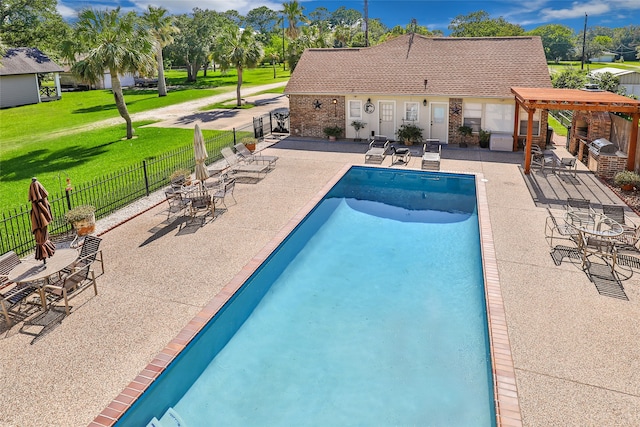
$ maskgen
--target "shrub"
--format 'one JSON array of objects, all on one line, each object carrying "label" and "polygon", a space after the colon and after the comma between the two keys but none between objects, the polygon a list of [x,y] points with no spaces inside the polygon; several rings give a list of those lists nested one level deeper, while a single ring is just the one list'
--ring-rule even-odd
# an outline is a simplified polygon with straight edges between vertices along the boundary
[{"label": "shrub", "polygon": [[83,220],[89,218],[95,214],[95,207],[91,205],[82,205],[74,208],[65,213],[64,218],[68,223],[72,223]]},{"label": "shrub", "polygon": [[619,186],[627,185],[640,186],[640,175],[633,171],[621,171],[616,174],[614,178],[615,184]]},{"label": "shrub", "polygon": [[336,137],[340,136],[342,132],[342,128],[336,125],[337,126],[328,126],[323,129],[323,131],[327,137]]},{"label": "shrub", "polygon": [[403,140],[406,144],[410,145],[416,142],[420,142],[423,137],[423,129],[416,125],[410,123],[401,125],[397,132],[398,139]]}]

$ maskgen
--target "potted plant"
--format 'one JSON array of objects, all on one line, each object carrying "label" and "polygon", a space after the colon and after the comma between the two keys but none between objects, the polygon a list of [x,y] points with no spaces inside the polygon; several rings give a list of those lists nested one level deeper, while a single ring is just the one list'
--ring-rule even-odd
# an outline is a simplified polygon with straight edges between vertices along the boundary
[{"label": "potted plant", "polygon": [[173,172],[170,176],[171,187],[181,187],[190,183],[191,179],[191,174],[190,170],[182,168],[183,169],[178,169]]},{"label": "potted plant", "polygon": [[614,177],[614,181],[617,186],[624,190],[629,191],[633,190],[635,186],[640,186],[640,175],[633,171],[622,171],[617,173]]},{"label": "potted plant", "polygon": [[323,129],[323,131],[328,137],[330,141],[335,141],[338,136],[340,136],[342,132],[342,128],[336,125],[337,126],[328,126]]},{"label": "potted plant", "polygon": [[351,122],[351,126],[355,129],[356,135],[355,141],[360,141],[359,132],[359,131],[365,127],[368,124],[358,120],[355,120]]},{"label": "potted plant", "polygon": [[64,216],[65,220],[72,225],[78,236],[84,236],[92,233],[95,229],[95,207],[91,205],[80,205],[66,212]]},{"label": "potted plant", "polygon": [[253,137],[247,137],[242,137],[241,141],[247,148],[249,151],[254,152],[256,148],[256,139]]},{"label": "potted plant", "polygon": [[467,147],[467,142],[466,140],[468,136],[471,136],[472,132],[472,128],[468,126],[463,125],[458,128],[458,131],[461,135],[461,139],[460,144],[459,142],[460,147]]},{"label": "potted plant", "polygon": [[401,125],[397,132],[398,139],[403,140],[405,145],[413,145],[413,143],[421,141],[423,136],[423,129],[414,124],[409,123]]},{"label": "potted plant", "polygon": [[490,142],[491,132],[486,130],[480,129],[479,134],[479,144],[481,148],[488,148]]}]

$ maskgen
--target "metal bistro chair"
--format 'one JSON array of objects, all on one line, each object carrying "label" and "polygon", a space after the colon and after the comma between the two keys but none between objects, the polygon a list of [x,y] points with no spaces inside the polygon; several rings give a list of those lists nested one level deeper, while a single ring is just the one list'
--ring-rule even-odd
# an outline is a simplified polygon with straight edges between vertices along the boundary
[{"label": "metal bistro chair", "polygon": [[220,183],[220,185],[218,189],[212,192],[212,194],[214,205],[218,200],[222,203],[225,209],[227,209],[227,206],[225,202],[226,195],[230,195],[234,201],[234,203],[238,203],[237,202],[233,194],[235,186],[236,180],[235,178],[224,178]]}]

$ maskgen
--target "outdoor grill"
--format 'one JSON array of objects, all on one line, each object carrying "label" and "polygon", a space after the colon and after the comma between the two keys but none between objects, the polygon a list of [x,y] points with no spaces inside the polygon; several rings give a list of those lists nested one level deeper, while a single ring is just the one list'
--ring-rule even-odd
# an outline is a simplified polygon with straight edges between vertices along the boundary
[{"label": "outdoor grill", "polygon": [[615,155],[617,151],[617,147],[613,143],[608,140],[604,138],[600,138],[592,141],[589,145],[589,149],[596,157],[602,154],[611,155]]}]

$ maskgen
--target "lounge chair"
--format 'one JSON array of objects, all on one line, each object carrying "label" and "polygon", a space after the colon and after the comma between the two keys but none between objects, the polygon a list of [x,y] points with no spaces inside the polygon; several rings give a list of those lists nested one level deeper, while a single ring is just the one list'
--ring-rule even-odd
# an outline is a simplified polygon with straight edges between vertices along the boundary
[{"label": "lounge chair", "polygon": [[428,142],[423,145],[423,153],[421,161],[421,170],[431,170],[436,171],[440,170],[441,152],[441,145],[437,143],[432,144]]},{"label": "lounge chair", "polygon": [[263,163],[267,163],[271,169],[274,167],[278,157],[276,156],[261,155],[252,153],[243,143],[239,143],[234,145],[237,153],[248,163],[258,162]]},{"label": "lounge chair", "polygon": [[225,147],[221,149],[221,153],[228,164],[232,173],[253,173],[258,175],[267,173],[269,169],[269,165],[265,164],[249,163],[241,162],[237,155],[229,147]]},{"label": "lounge chair", "polygon": [[389,141],[386,136],[378,135],[374,135],[369,142],[369,148],[365,155],[365,163],[383,163],[389,145]]},{"label": "lounge chair", "polygon": [[392,159],[392,165],[398,163],[402,164],[407,165],[410,159],[411,155],[409,148],[403,147],[397,148],[394,146],[391,147]]},{"label": "lounge chair", "polygon": [[21,262],[17,255],[14,251],[10,251],[0,256],[0,305],[8,326],[12,326],[13,322],[9,313],[17,315],[21,313],[19,309],[26,298],[38,290],[35,287],[27,284],[17,284],[8,281],[7,274]]}]

